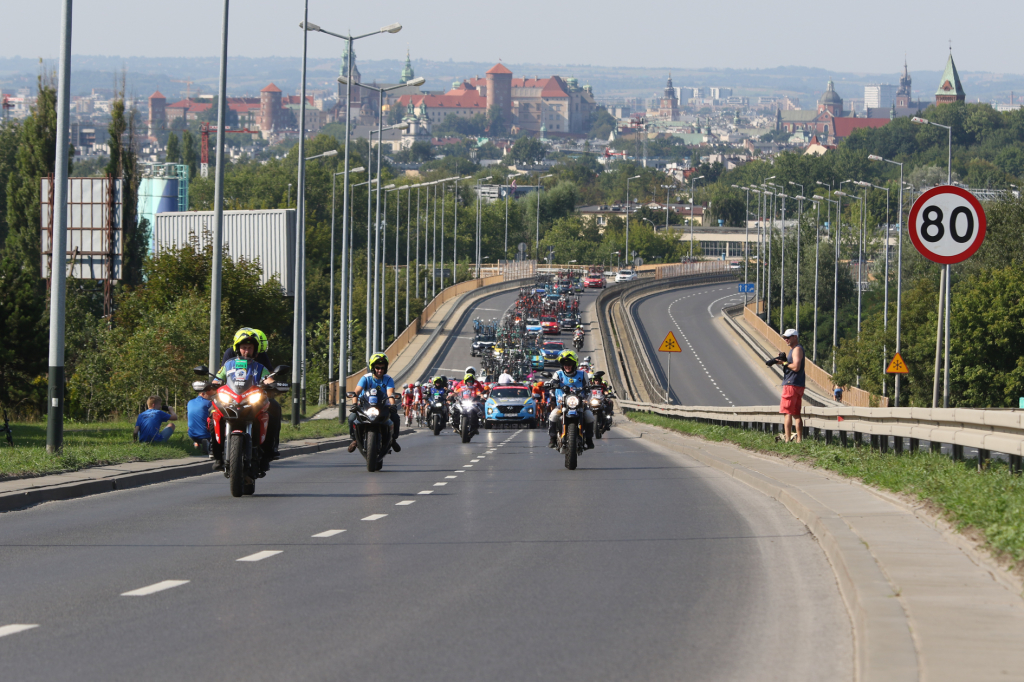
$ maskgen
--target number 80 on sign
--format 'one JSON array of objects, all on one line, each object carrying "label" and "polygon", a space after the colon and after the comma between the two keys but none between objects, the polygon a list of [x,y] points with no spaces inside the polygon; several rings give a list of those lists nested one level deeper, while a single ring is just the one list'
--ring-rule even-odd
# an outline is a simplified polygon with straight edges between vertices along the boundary
[{"label": "number 80 on sign", "polygon": [[975,196],[962,188],[951,186],[940,186],[931,189],[921,195],[914,204],[909,215],[908,228],[910,237],[917,250],[926,258],[934,262],[948,265],[962,262],[975,253],[984,241],[987,223],[983,208]]}]

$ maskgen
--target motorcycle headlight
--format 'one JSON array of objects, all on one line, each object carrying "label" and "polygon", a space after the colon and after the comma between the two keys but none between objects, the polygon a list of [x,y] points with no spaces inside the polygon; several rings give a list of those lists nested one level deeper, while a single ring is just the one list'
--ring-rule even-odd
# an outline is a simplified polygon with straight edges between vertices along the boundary
[{"label": "motorcycle headlight", "polygon": [[246,404],[255,407],[259,405],[263,400],[265,396],[261,393],[255,393],[246,400]]},{"label": "motorcycle headlight", "polygon": [[443,407],[443,404],[440,402],[435,402],[434,405],[435,408],[439,408],[439,409]]},{"label": "motorcycle headlight", "polygon": [[380,413],[377,407],[369,407],[365,413],[367,417],[371,419],[376,419]]},{"label": "motorcycle headlight", "polygon": [[226,394],[218,392],[216,395],[216,399],[219,404],[226,407],[232,405],[234,401]]},{"label": "motorcycle headlight", "polygon": [[596,407],[600,406],[601,402],[599,399],[595,398],[590,401],[591,406]]},{"label": "motorcycle headlight", "polygon": [[567,407],[574,409],[578,407],[579,403],[579,398],[573,395],[571,395],[566,398],[565,402]]},{"label": "motorcycle headlight", "polygon": [[468,410],[473,408],[473,402],[471,401],[462,401],[461,405],[463,410]]}]

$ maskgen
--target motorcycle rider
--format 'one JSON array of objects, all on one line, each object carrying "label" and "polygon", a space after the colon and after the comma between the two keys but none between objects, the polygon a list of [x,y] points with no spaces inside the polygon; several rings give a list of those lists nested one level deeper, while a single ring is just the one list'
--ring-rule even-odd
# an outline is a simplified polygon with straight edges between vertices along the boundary
[{"label": "motorcycle rider", "polygon": [[[232,347],[226,350],[222,359],[222,365],[234,357],[239,357],[239,340],[249,337],[255,337],[257,341],[256,353],[251,357],[265,367],[270,369],[274,366],[269,357],[269,342],[266,334],[259,329],[244,327],[238,330],[233,339]],[[270,454],[270,460],[275,460],[279,458],[279,443],[282,420],[282,409],[280,403],[272,396],[268,402],[268,424],[265,445]]]},{"label": "motorcycle rider", "polygon": [[[255,383],[263,383],[266,387],[273,384],[270,370],[256,359],[260,341],[254,329],[242,328],[235,335],[233,342],[233,349],[236,355],[226,360],[212,381],[213,386],[219,386],[225,383],[229,373],[241,371],[239,360],[245,360],[245,377]],[[268,421],[267,433],[263,445],[259,445],[260,457],[260,472],[266,472],[269,468],[269,462],[275,458],[274,443],[272,443],[270,434],[272,421]],[[223,466],[223,445],[218,445],[214,452],[218,469]],[[259,430],[259,421],[255,421],[253,429]],[[259,437],[254,437],[253,441],[259,444]],[[268,416],[270,411],[268,403]]]},{"label": "motorcycle rider", "polygon": [[[558,357],[558,362],[561,368],[554,376],[551,381],[554,386],[556,399],[560,399],[564,392],[563,388],[570,388],[586,390],[589,384],[585,374],[577,369],[579,363],[577,354],[571,350],[564,350]],[[585,445],[587,449],[594,449],[593,434],[595,418],[592,412],[584,401],[581,406],[583,412],[582,416]],[[556,403],[549,416],[549,448],[557,448],[558,430],[558,425],[561,415],[561,409]]]},{"label": "motorcycle rider", "polygon": [[593,378],[593,383],[601,386],[604,391],[605,408],[609,421],[610,426],[614,407],[613,398],[615,397],[612,386],[606,378],[605,372],[602,370],[594,373]]},{"label": "motorcycle rider", "polygon": [[[360,379],[355,391],[355,399],[357,403],[361,393],[365,390],[375,389],[386,392],[387,401],[392,425],[392,440],[391,447],[396,452],[400,452],[401,448],[397,442],[400,424],[398,413],[394,381],[387,373],[389,358],[383,353],[378,352],[372,355],[368,364],[369,372]],[[350,411],[347,420],[349,424],[352,441],[348,447],[348,452],[354,452],[358,446],[353,425],[356,418],[355,411]]]},{"label": "motorcycle rider", "polygon": [[[470,391],[472,395],[472,410],[478,415],[478,425],[483,418],[483,410],[477,399],[483,394],[484,388],[481,383],[477,381],[474,374],[466,374],[463,380],[457,389],[449,396],[449,400],[453,402],[462,399],[464,391]],[[478,434],[478,429],[474,429],[472,433],[474,435]],[[468,417],[468,414],[463,413],[460,417]]]}]

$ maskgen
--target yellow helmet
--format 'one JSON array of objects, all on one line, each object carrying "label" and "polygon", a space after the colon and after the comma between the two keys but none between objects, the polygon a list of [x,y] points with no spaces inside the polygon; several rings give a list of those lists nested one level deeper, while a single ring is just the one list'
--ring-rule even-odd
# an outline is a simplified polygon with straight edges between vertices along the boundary
[{"label": "yellow helmet", "polygon": [[245,342],[253,343],[257,348],[257,353],[262,349],[259,334],[263,333],[247,327],[242,327],[235,334],[233,340],[232,348],[237,353],[241,344]]},{"label": "yellow helmet", "polygon": [[567,361],[571,361],[574,365],[578,366],[579,362],[578,357],[575,351],[571,350],[564,350],[558,355],[557,360],[559,365],[563,364]]},{"label": "yellow helmet", "polygon": [[265,333],[258,329],[252,329],[252,331],[258,339],[258,352],[263,353],[267,352],[269,349],[269,342],[267,337]]},{"label": "yellow helmet", "polygon": [[378,352],[371,355],[370,359],[368,363],[368,368],[371,372],[374,365],[383,361],[385,373],[389,365],[389,360],[386,354]]}]

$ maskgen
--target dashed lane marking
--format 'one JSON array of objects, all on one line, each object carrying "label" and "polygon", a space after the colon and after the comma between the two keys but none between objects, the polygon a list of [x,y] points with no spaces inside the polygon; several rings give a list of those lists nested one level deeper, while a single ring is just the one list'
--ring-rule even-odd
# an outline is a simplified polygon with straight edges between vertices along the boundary
[{"label": "dashed lane marking", "polygon": [[8,624],[10,625],[0,626],[0,637],[16,634],[25,631],[33,629],[38,627],[38,624]]},{"label": "dashed lane marking", "polygon": [[417,495],[428,495],[433,493],[435,491],[429,490],[425,490],[417,493]]},{"label": "dashed lane marking", "polygon": [[447,479],[454,479],[458,478],[458,477],[454,475],[450,475],[445,477]]},{"label": "dashed lane marking", "polygon": [[188,583],[188,580],[165,580],[151,585],[126,592],[121,594],[121,596],[145,596],[180,586]]},{"label": "dashed lane marking", "polygon": [[280,550],[266,550],[237,559],[238,562],[257,562],[282,553]]},{"label": "dashed lane marking", "polygon": [[443,486],[447,485],[447,482],[437,482],[432,485],[436,486]]},{"label": "dashed lane marking", "polygon": [[475,463],[479,461],[479,459],[475,459],[471,460],[471,462]]},{"label": "dashed lane marking", "polygon": [[310,537],[317,538],[325,538],[332,537],[339,534],[346,532],[344,529],[335,529],[333,530],[329,530],[319,533],[313,535]]},{"label": "dashed lane marking", "polygon": [[465,470],[456,470],[452,473],[465,473]]},{"label": "dashed lane marking", "polygon": [[410,505],[414,503],[414,500],[404,500],[396,503],[396,506],[406,506]]},{"label": "dashed lane marking", "polygon": [[[688,297],[682,297],[674,300],[668,307],[669,316],[673,323],[676,327],[690,351],[691,351],[715,389],[719,391],[724,400],[728,402],[730,406],[734,406],[734,402],[729,398],[713,378],[703,361],[696,351],[683,330],[683,329],[672,313],[672,306],[676,303]],[[722,300],[728,296],[717,300]]]},{"label": "dashed lane marking", "polygon": [[381,519],[387,516],[387,514],[372,514],[360,520],[367,521],[373,521]]}]

